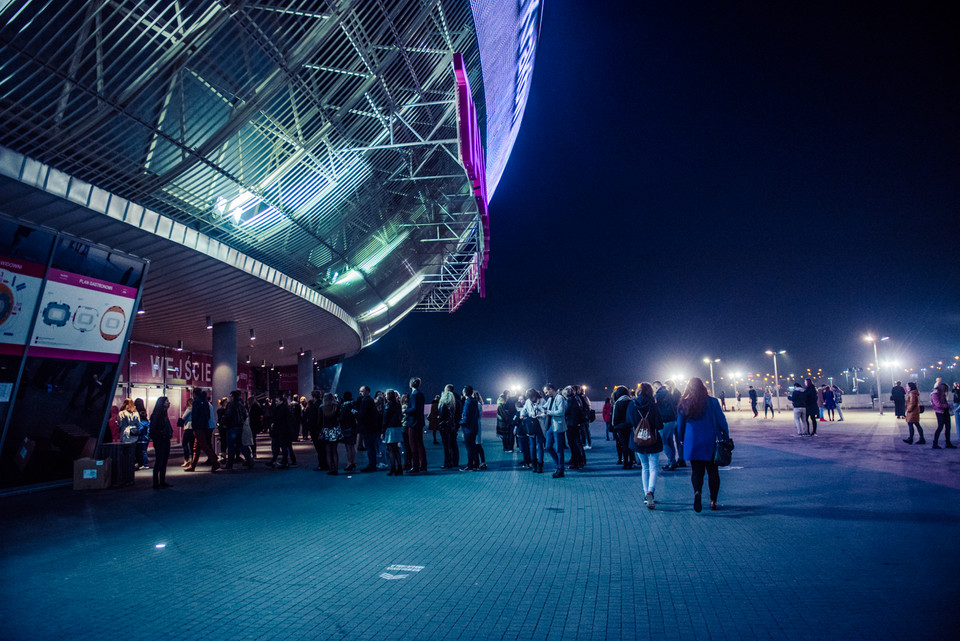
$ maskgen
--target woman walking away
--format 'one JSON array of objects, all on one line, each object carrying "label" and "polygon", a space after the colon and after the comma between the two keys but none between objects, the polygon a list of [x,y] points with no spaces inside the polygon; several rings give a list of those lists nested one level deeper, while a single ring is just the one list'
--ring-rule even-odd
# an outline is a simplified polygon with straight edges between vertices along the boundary
[{"label": "woman walking away", "polygon": [[[401,400],[395,390],[389,389],[386,393],[383,415],[381,436],[386,446],[387,456],[390,467],[389,476],[403,476],[403,462],[399,444],[403,442],[404,428],[402,427],[403,415]],[[408,398],[405,393],[404,399]]]},{"label": "woman walking away", "polygon": [[920,415],[919,391],[915,382],[909,381],[908,386],[909,390],[906,395],[905,408],[905,416],[909,430],[909,437],[902,441],[908,444],[914,444],[914,428],[916,428],[919,438],[916,442],[918,444],[926,444],[923,431],[919,423]]},{"label": "woman walking away", "polygon": [[690,461],[692,469],[692,481],[694,492],[694,511],[701,512],[701,496],[704,472],[708,475],[711,509],[716,511],[720,482],[718,465],[713,462],[715,443],[719,434],[724,438],[730,438],[726,419],[717,400],[709,396],[706,388],[700,378],[695,377],[689,380],[678,407],[678,430],[684,446],[685,458]]},{"label": "woman walking away", "polygon": [[155,459],[153,473],[153,490],[171,487],[165,480],[166,469],[169,458],[173,433],[173,429],[167,413],[170,404],[167,397],[161,396],[157,401],[150,418],[151,434],[155,451]]},{"label": "woman walking away", "polygon": [[655,509],[654,495],[658,471],[659,453],[663,451],[663,442],[661,434],[663,423],[654,395],[654,390],[650,383],[642,382],[639,395],[627,408],[627,422],[631,426],[632,434],[630,441],[630,448],[638,453],[642,468],[642,481],[646,504],[649,509]]},{"label": "woman walking away", "polygon": [[941,449],[938,442],[941,433],[945,428],[945,447],[952,449],[957,447],[950,442],[950,405],[947,399],[947,384],[941,381],[937,385],[931,394],[931,403],[936,414],[937,422],[937,427],[934,438],[933,449]]}]

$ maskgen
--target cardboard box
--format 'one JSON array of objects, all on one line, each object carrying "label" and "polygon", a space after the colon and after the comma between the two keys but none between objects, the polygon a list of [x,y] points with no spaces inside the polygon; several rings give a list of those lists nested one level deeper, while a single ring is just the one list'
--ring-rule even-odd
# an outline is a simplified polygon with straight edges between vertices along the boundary
[{"label": "cardboard box", "polygon": [[109,488],[111,484],[111,465],[112,461],[109,459],[103,459],[99,460],[90,458],[82,458],[74,461],[74,469],[73,486],[75,490],[96,490]]}]

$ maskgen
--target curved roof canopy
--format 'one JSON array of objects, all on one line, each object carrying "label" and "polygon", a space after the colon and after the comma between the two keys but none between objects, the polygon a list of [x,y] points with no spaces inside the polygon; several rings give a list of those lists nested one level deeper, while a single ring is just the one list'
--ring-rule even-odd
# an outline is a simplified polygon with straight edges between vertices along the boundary
[{"label": "curved roof canopy", "polygon": [[[17,0],[0,3],[0,145],[170,221],[188,234],[206,238],[269,268],[321,300],[326,313],[345,314],[353,336],[336,348],[324,344],[320,357],[353,352],[376,339],[414,308],[445,312],[469,284],[485,250],[481,210],[460,156],[454,53],[462,55],[482,133],[485,113],[478,44],[468,0],[221,1]],[[203,315],[218,311],[183,297],[163,278],[209,277],[208,287],[218,287],[196,251],[178,257],[179,270],[151,270],[143,297],[148,310]],[[112,236],[152,260],[150,243]],[[45,222],[42,215],[7,204],[13,214]],[[241,308],[224,320],[245,320]],[[89,218],[107,214],[88,206]],[[170,250],[167,237],[153,248]]]}]

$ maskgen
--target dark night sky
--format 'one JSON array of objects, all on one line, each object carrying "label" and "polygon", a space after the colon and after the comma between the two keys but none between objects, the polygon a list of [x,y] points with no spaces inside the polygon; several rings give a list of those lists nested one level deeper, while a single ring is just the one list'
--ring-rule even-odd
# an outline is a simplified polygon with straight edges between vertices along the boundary
[{"label": "dark night sky", "polygon": [[782,375],[820,367],[830,376],[851,365],[867,367],[874,353],[861,336],[869,330],[892,337],[881,345],[881,361],[897,357],[906,368],[960,354],[960,150],[957,52],[945,3],[708,3],[610,2],[546,0],[531,93],[518,140],[490,208],[492,242],[485,300],[474,294],[456,314],[413,314],[371,347],[344,362],[340,389],[400,387],[415,373],[431,394],[445,383],[472,384],[492,398],[507,384],[582,383],[594,388],[676,375],[708,377],[702,357],[722,358],[720,371],[773,371],[766,349],[787,349],[779,370]]}]

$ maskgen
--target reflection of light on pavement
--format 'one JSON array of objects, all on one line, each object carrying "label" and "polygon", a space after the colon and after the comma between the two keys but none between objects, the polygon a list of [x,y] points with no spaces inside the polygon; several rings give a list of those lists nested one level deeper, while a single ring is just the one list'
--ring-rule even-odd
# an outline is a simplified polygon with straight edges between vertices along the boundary
[{"label": "reflection of light on pavement", "polygon": [[157,549],[163,549],[167,546],[166,545],[165,543],[159,543],[155,545],[156,550]]}]

